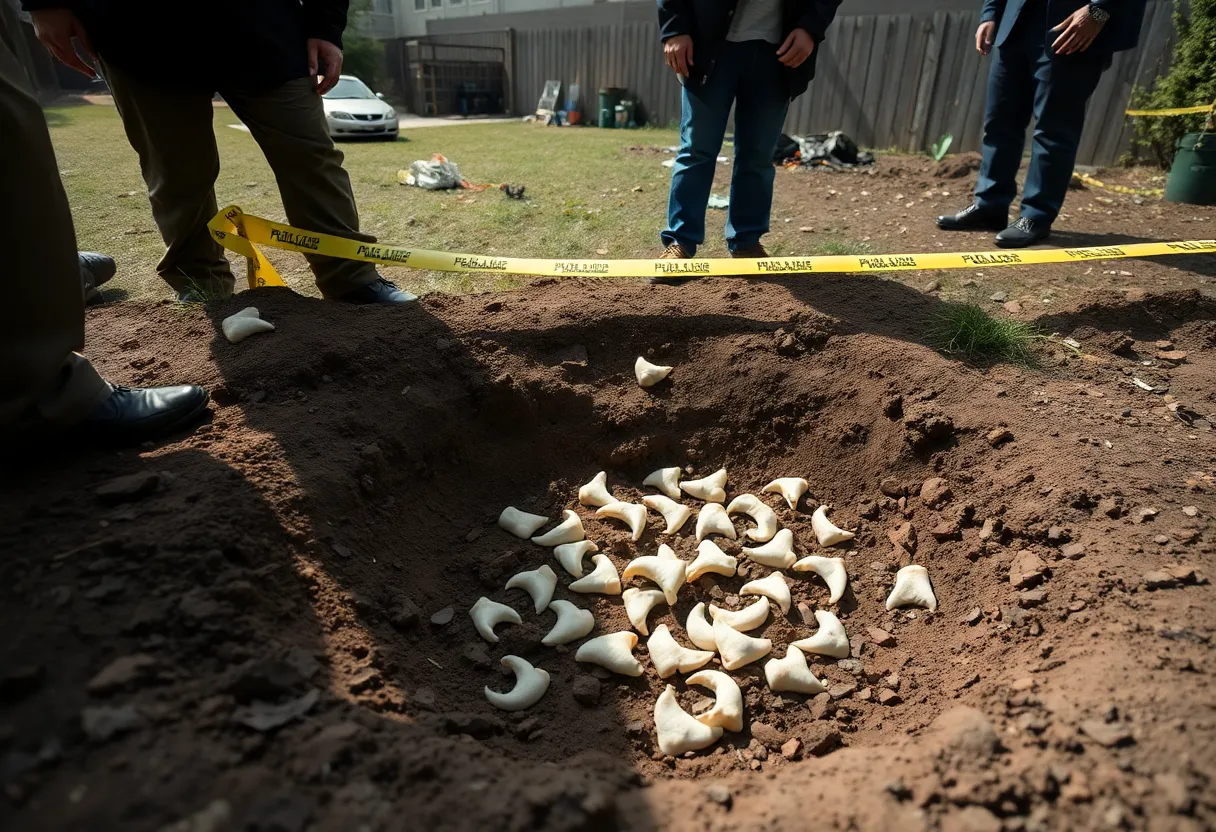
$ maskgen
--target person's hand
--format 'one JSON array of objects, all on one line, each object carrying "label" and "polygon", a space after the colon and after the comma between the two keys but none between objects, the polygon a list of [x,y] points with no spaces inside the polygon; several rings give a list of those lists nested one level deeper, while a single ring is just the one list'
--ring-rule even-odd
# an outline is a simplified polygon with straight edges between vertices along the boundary
[{"label": "person's hand", "polygon": [[976,49],[982,55],[986,56],[990,54],[994,42],[996,27],[995,21],[988,21],[980,24],[976,32]]},{"label": "person's hand", "polygon": [[778,60],[787,67],[795,68],[801,65],[814,52],[815,44],[813,37],[804,29],[796,27],[787,37],[777,52]]},{"label": "person's hand", "polygon": [[694,65],[693,60],[693,54],[694,50],[692,38],[688,35],[677,35],[666,40],[663,45],[665,61],[668,66],[680,76],[688,77],[690,68]]},{"label": "person's hand", "polygon": [[[317,78],[317,92],[323,95],[332,89],[339,80],[343,63],[343,54],[341,49],[333,43],[318,38],[309,38],[307,42],[308,71],[311,77]],[[318,78],[321,65],[324,65],[324,75]]]},{"label": "person's hand", "polygon": [[68,9],[48,9],[31,12],[36,37],[40,40],[53,56],[65,65],[91,78],[97,78],[97,72],[83,60],[76,50],[73,39],[77,41],[84,52],[95,60],[97,56],[93,50],[84,27],[74,13]]},{"label": "person's hand", "polygon": [[1061,33],[1051,45],[1057,54],[1066,55],[1085,51],[1093,42],[1103,29],[1105,23],[1095,20],[1089,13],[1089,8],[1086,4],[1050,30]]}]

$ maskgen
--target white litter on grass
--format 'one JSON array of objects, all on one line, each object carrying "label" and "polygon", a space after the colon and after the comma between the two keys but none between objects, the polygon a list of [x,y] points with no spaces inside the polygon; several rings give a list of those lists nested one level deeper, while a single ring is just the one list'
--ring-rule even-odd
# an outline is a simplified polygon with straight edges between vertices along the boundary
[{"label": "white litter on grass", "polygon": [[566,510],[563,513],[563,521],[553,529],[543,535],[530,538],[533,543],[541,546],[550,547],[581,541],[585,539],[585,534],[581,519],[574,511]]},{"label": "white litter on grass", "polygon": [[534,611],[539,614],[549,607],[557,584],[557,576],[548,565],[543,565],[537,569],[518,573],[508,580],[504,589],[521,589],[528,593],[534,604]]},{"label": "white litter on grass", "polygon": [[674,687],[669,684],[655,703],[654,718],[658,745],[663,754],[674,757],[693,751],[704,749],[718,740],[723,732],[723,728],[705,725],[682,709],[676,698]]},{"label": "white litter on grass", "polygon": [[620,595],[622,590],[619,574],[613,562],[606,555],[594,555],[592,561],[595,566],[593,571],[568,586],[571,591],[581,593],[595,593],[609,595]]},{"label": "white litter on grass", "polygon": [[627,524],[630,528],[632,541],[637,542],[645,530],[647,519],[647,508],[642,505],[617,501],[596,510],[597,517],[607,517],[621,521]]},{"label": "white litter on grass", "polygon": [[638,384],[644,388],[652,387],[667,377],[672,371],[673,367],[652,364],[639,355],[635,362],[635,374]]},{"label": "white litter on grass", "polygon": [[737,732],[743,729],[743,704],[741,691],[737,683],[727,674],[713,670],[703,670],[687,677],[686,684],[707,687],[714,693],[715,703],[713,707],[694,717],[707,726],[723,728],[728,731]]},{"label": "white litter on grass", "polygon": [[759,543],[765,543],[772,540],[777,531],[777,516],[770,507],[751,494],[744,494],[736,497],[726,508],[727,514],[744,513],[751,517],[757,524],[757,528],[745,531],[745,537]]},{"label": "white litter on grass", "polygon": [[663,592],[669,606],[675,606],[679,588],[685,583],[687,563],[677,558],[657,556],[644,556],[635,559],[627,565],[622,575],[624,581],[639,577],[645,578],[656,584]]},{"label": "white litter on grass", "polygon": [[506,507],[498,518],[498,525],[511,534],[522,539],[529,539],[550,520],[546,517],[524,512],[512,507]]},{"label": "white litter on grass", "polygon": [[588,610],[582,609],[570,602],[558,599],[551,602],[549,607],[557,616],[557,621],[551,630],[542,638],[542,645],[553,646],[565,644],[578,640],[589,634],[595,626],[594,615]]},{"label": "white litter on grass", "polygon": [[842,558],[830,558],[819,556],[808,556],[795,563],[793,567],[795,571],[813,572],[821,577],[830,590],[829,603],[836,603],[842,596],[847,585],[847,571]]},{"label": "white litter on grass", "polygon": [[598,546],[593,542],[584,540],[573,543],[564,544],[554,547],[554,555],[566,572],[576,579],[584,575],[583,560],[586,555],[598,552]]},{"label": "white litter on grass", "polygon": [[732,610],[721,608],[711,604],[709,608],[710,617],[716,622],[720,620],[728,626],[741,632],[746,632],[762,626],[768,618],[771,608],[770,599],[762,596],[758,601],[740,610]]},{"label": "white litter on grass", "polygon": [[657,627],[647,642],[647,648],[657,672],[660,678],[666,678],[677,672],[689,673],[702,667],[714,657],[714,652],[706,650],[693,650],[680,645],[671,634],[666,624]]},{"label": "white litter on grass", "polygon": [[484,690],[487,700],[497,708],[507,711],[518,711],[526,709],[537,703],[546,693],[550,683],[550,678],[547,672],[532,665],[524,659],[517,656],[507,655],[502,658],[501,664],[510,668],[516,677],[516,684],[508,693],[500,693],[492,690],[487,686]]},{"label": "white litter on grass", "polygon": [[904,567],[897,572],[895,584],[886,602],[886,609],[891,610],[903,606],[918,606],[926,608],[931,612],[937,611],[937,603],[927,571],[922,565],[913,564]]},{"label": "white litter on grass", "polygon": [[488,643],[499,643],[499,637],[494,633],[494,628],[502,623],[521,624],[522,620],[518,613],[512,608],[483,596],[469,609],[469,614],[477,631]]},{"label": "white litter on grass", "polygon": [[680,467],[670,467],[657,470],[648,475],[643,481],[643,485],[653,487],[666,496],[674,500],[680,499],[682,495],[679,483],[681,472]]},{"label": "white litter on grass", "polygon": [[812,517],[812,528],[820,545],[829,546],[845,542],[855,537],[855,533],[839,528],[827,518],[828,505],[820,505],[815,511]]},{"label": "white litter on grass", "polygon": [[237,123],[235,124],[229,124],[227,125],[229,128],[248,133],[252,133],[249,127],[242,123]]},{"label": "white litter on grass", "polygon": [[792,597],[787,583],[781,572],[773,572],[765,578],[751,581],[744,585],[739,592],[739,596],[760,595],[766,597],[778,606],[783,614],[788,615],[792,604]]},{"label": "white litter on grass", "polygon": [[724,468],[712,474],[699,480],[687,480],[679,484],[680,489],[694,498],[710,503],[721,503],[725,500],[726,494],[724,489],[727,482],[727,472]]},{"label": "white litter on grass", "polygon": [[790,645],[784,658],[771,660],[766,663],[764,668],[766,679],[771,690],[775,692],[792,692],[813,695],[826,691],[826,687],[809,669],[805,657],[798,647]]},{"label": "white litter on grass", "polygon": [[702,602],[692,608],[685,625],[686,633],[694,645],[703,650],[717,651],[717,647],[713,635],[713,627],[706,617],[706,605]]},{"label": "white litter on grass", "polygon": [[743,547],[742,551],[744,555],[754,562],[771,568],[782,569],[791,567],[797,559],[793,549],[794,539],[792,531],[788,529],[779,530],[771,541],[760,547],[754,548]]},{"label": "white litter on grass", "polygon": [[847,658],[850,653],[850,646],[844,626],[832,612],[825,610],[815,610],[814,615],[819,626],[817,631],[813,636],[791,643],[804,652],[828,656],[834,658]]},{"label": "white litter on grass", "polygon": [[595,664],[620,675],[635,677],[643,675],[644,669],[640,662],[631,654],[638,641],[638,636],[632,632],[623,631],[601,636],[586,642],[576,651],[575,661]]},{"label": "white litter on grass", "polygon": [[699,512],[696,527],[696,537],[699,543],[709,535],[715,534],[724,536],[731,540],[735,540],[738,535],[724,507],[719,503],[712,502],[705,505]]},{"label": "white litter on grass", "polygon": [[224,319],[221,324],[221,329],[226,339],[235,344],[256,333],[274,331],[276,327],[271,323],[261,319],[259,311],[256,307],[248,307]]},{"label": "white litter on grass", "polygon": [[647,620],[649,613],[659,604],[665,602],[665,593],[660,590],[645,590],[631,587],[623,591],[622,598],[627,616],[632,626],[643,635],[649,635]]},{"label": "white litter on grass", "polygon": [[666,523],[665,534],[674,534],[683,526],[692,515],[692,509],[664,495],[647,495],[641,498],[644,505],[662,515]]},{"label": "white litter on grass", "polygon": [[580,487],[578,494],[578,501],[583,505],[599,507],[609,505],[617,501],[608,490],[606,486],[607,477],[606,472],[600,471],[591,481]]},{"label": "white litter on grass", "polygon": [[728,577],[735,576],[737,569],[737,559],[724,553],[712,540],[702,540],[698,546],[698,555],[688,566],[686,572],[686,581],[691,582],[706,574],[712,573]]},{"label": "white litter on grass", "polygon": [[782,495],[791,509],[796,509],[798,501],[809,491],[809,482],[803,478],[778,478],[767,485],[762,489],[762,493],[778,493]]}]

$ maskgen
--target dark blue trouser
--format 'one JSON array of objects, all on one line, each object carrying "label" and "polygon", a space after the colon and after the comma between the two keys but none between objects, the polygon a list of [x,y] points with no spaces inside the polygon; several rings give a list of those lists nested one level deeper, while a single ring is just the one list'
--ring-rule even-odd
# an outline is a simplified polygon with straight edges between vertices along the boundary
[{"label": "dark blue trouser", "polygon": [[1016,194],[1016,175],[1022,160],[1027,126],[1033,114],[1035,121],[1030,162],[1021,203],[1021,216],[1049,224],[1054,222],[1063,204],[1073,169],[1084,122],[1086,104],[1111,60],[1109,54],[1085,52],[1066,56],[1056,55],[1050,47],[1057,34],[1048,32],[1045,3],[1026,8],[1005,42],[995,50],[989,77],[980,173],[976,189],[976,202],[983,207],[999,211],[1007,211]]},{"label": "dark blue trouser", "polygon": [[672,170],[667,228],[661,235],[664,245],[678,242],[691,255],[704,240],[706,210],[732,103],[735,107],[735,152],[725,236],[731,251],[755,246],[768,231],[775,174],[773,157],[790,102],[783,68],[776,58],[777,45],[758,40],[724,43],[706,83],[693,90],[684,87],[682,96],[681,145]]}]

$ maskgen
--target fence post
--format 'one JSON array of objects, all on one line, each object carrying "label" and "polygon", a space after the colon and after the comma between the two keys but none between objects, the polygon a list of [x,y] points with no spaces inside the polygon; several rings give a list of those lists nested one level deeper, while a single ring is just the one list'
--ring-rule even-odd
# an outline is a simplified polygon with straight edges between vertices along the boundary
[{"label": "fence post", "polygon": [[505,86],[507,98],[506,105],[507,112],[514,117],[520,114],[516,109],[515,78],[515,28],[509,28],[505,30],[506,36],[506,45],[504,62]]}]

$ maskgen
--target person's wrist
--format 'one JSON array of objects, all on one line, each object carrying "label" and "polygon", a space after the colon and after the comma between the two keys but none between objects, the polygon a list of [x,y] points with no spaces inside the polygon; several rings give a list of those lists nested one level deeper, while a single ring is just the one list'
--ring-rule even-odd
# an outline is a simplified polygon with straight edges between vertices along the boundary
[{"label": "person's wrist", "polygon": [[1110,17],[1110,13],[1101,6],[1095,3],[1090,3],[1087,8],[1087,13],[1090,19],[1098,23],[1105,23],[1109,21]]}]

